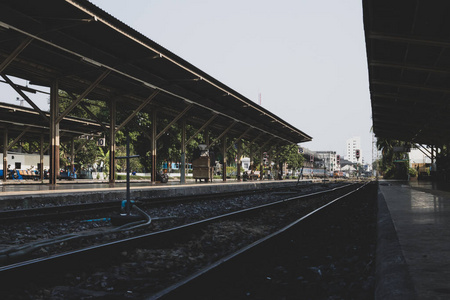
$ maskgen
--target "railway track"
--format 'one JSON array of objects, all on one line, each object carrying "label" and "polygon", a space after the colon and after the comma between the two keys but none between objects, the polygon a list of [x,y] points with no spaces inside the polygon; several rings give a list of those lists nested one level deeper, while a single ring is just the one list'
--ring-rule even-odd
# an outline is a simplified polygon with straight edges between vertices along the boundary
[{"label": "railway track", "polygon": [[275,232],[239,250],[204,268],[155,294],[146,295],[145,299],[183,299],[192,297],[196,299],[374,299],[374,287],[376,228],[376,210],[377,185],[373,183],[362,186],[354,191],[341,196]]},{"label": "railway track", "polygon": [[[50,203],[40,205],[45,205],[44,207],[24,208],[15,209],[11,208],[7,210],[0,210],[0,225],[22,222],[42,221],[51,220],[58,220],[65,219],[69,217],[78,216],[88,214],[102,213],[106,211],[113,211],[119,209],[122,201],[103,201],[105,202],[83,203],[64,205],[57,205]],[[193,202],[197,201],[208,200],[214,197],[214,199],[228,198],[236,196],[261,194],[270,193],[285,192],[287,188],[280,188],[276,189],[273,188],[269,189],[265,189],[252,191],[252,190],[232,192],[225,192],[214,194],[204,194],[187,196],[171,197],[148,199],[135,199],[140,206],[149,207],[162,205]],[[302,190],[308,191],[308,186],[302,186],[292,185],[291,191],[297,193]]]},{"label": "railway track", "polygon": [[[271,189],[260,192],[226,193],[157,199],[139,200],[137,206],[143,209],[137,213],[143,216],[141,224],[130,229],[130,226],[125,226],[124,230],[113,226],[110,217],[119,215],[120,202],[95,203],[48,207],[23,210],[11,210],[0,213],[0,266],[7,261],[16,261],[28,253],[34,254],[28,258],[35,258],[56,251],[68,251],[77,246],[79,240],[93,239],[96,244],[150,232],[158,231],[196,221],[235,210],[271,202],[289,195],[298,195],[326,189],[324,185],[315,185],[298,187],[294,185],[289,189]],[[152,226],[145,226],[151,216]],[[340,184],[330,184],[326,187],[336,187]],[[16,251],[19,255],[10,254]],[[56,250],[48,249],[56,246]],[[64,241],[64,247],[59,246]]]},{"label": "railway track", "polygon": [[[50,255],[48,257],[35,259],[5,266],[0,269],[0,279],[12,283],[10,292],[14,295],[24,293],[33,294],[36,298],[51,289],[53,293],[74,293],[81,297],[83,296],[79,294],[100,295],[111,297],[122,297],[124,292],[128,297],[130,290],[137,297],[163,289],[166,285],[178,280],[177,276],[187,276],[200,266],[205,266],[227,255],[228,252],[242,248],[275,231],[289,221],[295,220],[337,197],[335,193],[344,194],[354,189],[353,185],[339,188],[285,199],[253,208],[248,208],[173,228],[99,245],[89,246],[83,249]],[[146,279],[134,276],[124,280],[127,291],[117,291],[113,284],[106,281],[95,282],[95,274],[106,272],[112,268],[120,269],[125,274],[131,272],[146,273],[141,268],[155,271]],[[181,266],[187,261],[182,270],[167,271],[167,267],[181,259]],[[90,277],[85,274],[95,266],[96,272]],[[36,276],[44,270],[49,277]],[[173,250],[175,245],[184,244],[177,250]],[[25,282],[32,282],[32,286],[23,286]],[[162,280],[155,283],[153,275]],[[97,291],[103,287],[107,291]],[[97,283],[101,286],[92,289]],[[143,285],[139,280],[147,281]],[[56,282],[59,287],[53,287]],[[175,269],[180,268],[176,263]],[[174,278],[171,274],[176,274]]]}]

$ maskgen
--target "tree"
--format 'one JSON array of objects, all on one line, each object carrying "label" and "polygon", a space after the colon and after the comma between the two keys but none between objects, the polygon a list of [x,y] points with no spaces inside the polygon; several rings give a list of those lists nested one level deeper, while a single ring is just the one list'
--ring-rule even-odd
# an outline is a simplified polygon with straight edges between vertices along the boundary
[{"label": "tree", "polygon": [[283,146],[281,148],[281,152],[276,156],[276,160],[280,162],[284,162],[287,163],[289,169],[293,169],[294,170],[300,169],[303,165],[304,161],[304,157],[300,154],[298,149],[298,145],[294,144]]},{"label": "tree", "polygon": [[380,172],[384,178],[390,178],[403,179],[407,176],[409,168],[409,160],[406,158],[408,157],[406,152],[398,152],[394,151],[394,147],[405,147],[410,148],[412,143],[392,139],[384,138],[377,138],[377,149],[382,151],[382,156],[378,166]]}]

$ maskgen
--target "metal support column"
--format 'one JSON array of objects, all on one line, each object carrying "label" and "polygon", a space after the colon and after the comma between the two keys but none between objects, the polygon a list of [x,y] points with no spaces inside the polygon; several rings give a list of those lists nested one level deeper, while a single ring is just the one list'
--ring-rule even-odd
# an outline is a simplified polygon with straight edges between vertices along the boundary
[{"label": "metal support column", "polygon": [[249,172],[253,171],[254,169],[254,165],[253,167],[254,162],[254,158],[253,158],[254,156],[253,145],[251,142],[249,145],[249,156],[250,160],[249,167],[250,171]]},{"label": "metal support column", "polygon": [[261,146],[260,151],[260,180],[263,180],[263,171],[264,167],[263,162],[263,149]]},{"label": "metal support column", "polygon": [[58,82],[55,80],[52,84],[50,92],[50,167],[49,182],[51,185],[55,185],[58,177],[60,166],[59,162],[60,158],[60,139],[59,124],[57,121],[59,114],[59,103],[58,86]]},{"label": "metal support column", "polygon": [[110,104],[110,124],[109,145],[109,150],[110,154],[109,167],[110,168],[109,175],[109,183],[113,185],[115,184],[116,167],[115,154],[115,150],[116,146],[115,142],[116,126],[116,120],[117,110],[116,103],[115,99],[113,99]]},{"label": "metal support column", "polygon": [[151,166],[151,182],[154,183],[156,182],[156,171],[157,173],[156,167],[157,161],[156,163],[157,155],[157,138],[156,140],[157,132],[157,114],[156,110],[153,110],[152,115],[152,145],[151,149],[152,153]]},{"label": "metal support column", "polygon": [[180,177],[180,183],[182,184],[186,183],[185,173],[186,171],[186,124],[186,120],[184,119],[182,120],[181,137],[181,158]]},{"label": "metal support column", "polygon": [[205,144],[208,145],[210,144],[210,139],[209,130],[206,129],[204,134],[205,138]]},{"label": "metal support column", "polygon": [[7,161],[8,143],[8,130],[6,127],[4,130],[4,139],[3,146],[4,144],[3,151],[3,181],[6,182],[7,174],[8,170]]},{"label": "metal support column", "polygon": [[237,142],[237,180],[240,181],[241,181],[241,158],[242,154],[241,152],[242,148],[241,142],[240,138]]},{"label": "metal support column", "polygon": [[226,136],[223,136],[222,140],[223,154],[223,171],[222,178],[224,182],[226,181],[227,167],[227,151],[226,140],[227,140]]},{"label": "metal support column", "polygon": [[45,135],[41,134],[40,139],[40,166],[39,171],[40,181],[43,182],[44,178],[44,136]]},{"label": "metal support column", "polygon": [[[71,141],[71,159],[70,172],[71,174],[74,173],[75,169],[75,165],[74,167],[75,161],[74,163],[75,159],[75,155],[74,142],[74,138],[72,138]],[[72,176],[73,178],[75,177],[73,176]]]}]

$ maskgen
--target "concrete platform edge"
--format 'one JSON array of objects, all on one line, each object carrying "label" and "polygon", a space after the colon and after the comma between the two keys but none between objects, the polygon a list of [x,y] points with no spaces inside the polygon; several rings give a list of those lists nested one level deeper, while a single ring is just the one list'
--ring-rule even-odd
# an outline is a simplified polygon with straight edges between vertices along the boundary
[{"label": "concrete platform edge", "polygon": [[[121,200],[126,199],[126,189],[122,187],[120,188],[90,189],[80,190],[76,189],[70,190],[38,191],[32,191],[7,194],[0,194],[0,210],[10,207],[15,207],[28,208],[32,205],[44,205],[47,203],[59,204],[78,203],[86,203],[108,201]],[[131,187],[131,200],[150,199],[156,199],[162,197],[181,196],[207,194],[211,194],[223,192],[230,192],[254,190],[265,188],[294,187],[298,183],[295,181],[248,181],[250,182],[229,183],[231,184],[215,183],[193,184],[172,186],[170,185],[165,186]],[[303,181],[299,185],[311,184],[311,181]]]},{"label": "concrete platform edge", "polygon": [[374,299],[379,300],[404,299],[413,300],[418,299],[408,268],[407,264],[402,251],[395,228],[394,224],[383,194],[378,189],[378,213],[376,263],[376,278],[375,295]]}]

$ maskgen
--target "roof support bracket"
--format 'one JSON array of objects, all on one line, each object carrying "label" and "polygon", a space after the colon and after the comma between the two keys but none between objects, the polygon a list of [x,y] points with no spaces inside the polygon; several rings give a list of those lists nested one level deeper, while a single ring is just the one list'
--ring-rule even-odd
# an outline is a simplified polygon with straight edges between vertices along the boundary
[{"label": "roof support bracket", "polygon": [[218,138],[217,138],[213,141],[207,146],[207,149],[209,149],[223,137],[237,122],[238,121],[234,121],[221,133],[223,134],[220,134]]},{"label": "roof support bracket", "polygon": [[[236,137],[236,142],[240,142],[238,141],[241,140],[249,131],[253,129],[254,128],[249,127],[251,128],[247,128],[237,139]],[[227,147],[229,148],[226,149],[227,153],[231,148],[233,144]]]},{"label": "roof support bracket", "polygon": [[0,72],[1,77],[21,96],[24,100],[34,108],[34,110],[38,112],[43,118],[46,122],[49,122],[49,119],[43,111],[19,88],[11,81],[9,77],[8,77],[4,74]]},{"label": "roof support bracket", "polygon": [[99,85],[101,81],[107,77],[111,71],[112,70],[105,70],[85,91],[76,99],[78,100],[73,101],[65,111],[60,115],[58,117],[55,122],[58,123],[74,109],[89,93]]},{"label": "roof support bracket", "polygon": [[132,120],[136,115],[138,113],[145,107],[158,95],[159,91],[160,90],[155,90],[137,109],[129,116],[128,116],[126,120],[121,123],[115,130],[115,134],[116,133]]},{"label": "roof support bracket", "polygon": [[184,115],[185,115],[190,108],[192,108],[193,104],[189,104],[186,108],[171,121],[161,132],[157,134],[156,139],[157,141],[175,122],[176,122]]},{"label": "roof support bracket", "polygon": [[203,130],[217,117],[217,114],[214,114],[206,123],[202,125],[200,129],[199,129],[186,141],[186,145],[189,144],[192,139],[193,139]]},{"label": "roof support bracket", "polygon": [[102,127],[105,132],[108,132],[109,130],[98,118],[98,117],[89,110],[84,103],[80,103],[80,107],[92,118]]},{"label": "roof support bracket", "polygon": [[1,63],[0,64],[0,72],[4,72],[3,71],[25,48],[32,42],[33,38],[31,37],[27,37],[27,38],[23,40],[21,44]]},{"label": "roof support bracket", "polygon": [[18,135],[20,136],[17,136],[15,140],[10,143],[7,148],[8,152],[24,135],[24,134],[28,132],[31,128],[32,127],[28,126]]},{"label": "roof support bracket", "polygon": [[260,149],[264,148],[266,145],[274,139],[274,137],[270,137],[265,143],[260,146]]}]

